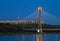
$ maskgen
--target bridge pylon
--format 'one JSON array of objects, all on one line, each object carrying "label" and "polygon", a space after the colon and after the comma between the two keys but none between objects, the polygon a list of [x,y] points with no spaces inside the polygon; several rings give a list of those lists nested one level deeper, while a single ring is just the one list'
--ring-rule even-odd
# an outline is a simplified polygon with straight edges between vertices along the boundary
[{"label": "bridge pylon", "polygon": [[[42,11],[42,7],[38,7],[39,16],[38,17],[38,25],[39,23],[38,28],[37,33],[38,31],[37,41],[42,41],[42,16],[41,15]],[[40,34],[39,35],[39,33],[40,33]]]}]

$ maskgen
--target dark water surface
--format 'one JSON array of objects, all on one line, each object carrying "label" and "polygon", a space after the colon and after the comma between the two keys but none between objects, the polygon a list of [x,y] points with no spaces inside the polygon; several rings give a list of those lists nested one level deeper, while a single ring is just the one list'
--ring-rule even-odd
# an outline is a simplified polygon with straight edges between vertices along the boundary
[{"label": "dark water surface", "polygon": [[[23,34],[13,34],[11,35],[0,35],[0,41],[23,41]],[[60,41],[60,34],[43,34],[42,36],[42,40],[45,41]],[[25,34],[24,37],[24,41],[36,41],[37,34]],[[34,38],[33,39],[33,37],[34,37]]]}]

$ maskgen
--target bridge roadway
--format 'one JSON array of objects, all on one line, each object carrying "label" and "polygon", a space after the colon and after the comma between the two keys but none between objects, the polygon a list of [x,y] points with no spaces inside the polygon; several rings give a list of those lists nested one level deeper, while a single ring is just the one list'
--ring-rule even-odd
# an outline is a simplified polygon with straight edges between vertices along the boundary
[{"label": "bridge roadway", "polygon": [[37,22],[33,20],[19,20],[13,19],[15,20],[0,20],[0,23],[14,23],[18,24],[18,22],[21,23],[28,23],[26,22],[30,23]]},{"label": "bridge roadway", "polygon": [[[56,33],[60,33],[60,29],[42,29],[42,34],[48,33],[46,34],[52,33],[52,34]],[[32,32],[37,32],[38,29],[24,29],[25,32],[29,32],[27,31]],[[39,33],[40,33],[40,32],[39,31]]]}]

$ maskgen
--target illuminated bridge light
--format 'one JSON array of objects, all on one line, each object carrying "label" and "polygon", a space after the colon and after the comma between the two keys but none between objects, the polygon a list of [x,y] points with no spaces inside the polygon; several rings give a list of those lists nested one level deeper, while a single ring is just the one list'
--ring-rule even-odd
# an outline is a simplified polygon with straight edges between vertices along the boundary
[{"label": "illuminated bridge light", "polygon": [[37,32],[39,33],[40,31],[38,28]]},{"label": "illuminated bridge light", "polygon": [[38,7],[38,11],[41,12],[42,12],[42,7]]}]

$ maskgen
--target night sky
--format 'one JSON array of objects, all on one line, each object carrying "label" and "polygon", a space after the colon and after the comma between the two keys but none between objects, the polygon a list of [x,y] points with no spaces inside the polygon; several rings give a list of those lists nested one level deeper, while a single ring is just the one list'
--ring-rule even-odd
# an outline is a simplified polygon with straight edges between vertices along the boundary
[{"label": "night sky", "polygon": [[43,9],[45,11],[49,12],[51,14],[56,16],[60,18],[60,0],[0,0],[0,18],[3,19],[7,19],[11,18],[9,19],[20,17],[21,18],[26,16],[37,10],[37,9],[40,5]]}]

